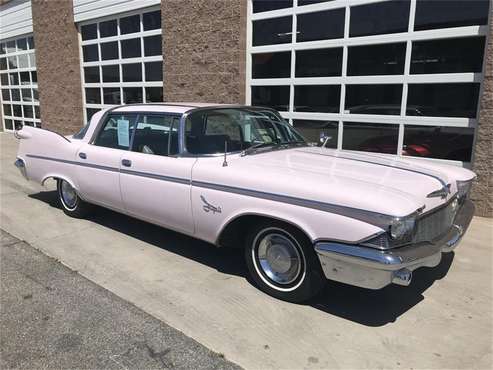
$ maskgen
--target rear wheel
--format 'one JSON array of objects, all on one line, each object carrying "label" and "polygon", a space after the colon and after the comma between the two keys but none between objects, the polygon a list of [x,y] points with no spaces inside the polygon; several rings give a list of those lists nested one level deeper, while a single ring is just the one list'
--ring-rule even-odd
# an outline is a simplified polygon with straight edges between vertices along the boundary
[{"label": "rear wheel", "polygon": [[90,210],[91,206],[87,203],[82,200],[78,195],[76,190],[71,184],[64,180],[58,178],[57,183],[57,190],[59,202],[61,206],[64,213],[72,217],[78,218],[82,218],[86,216]]},{"label": "rear wheel", "polygon": [[318,259],[308,238],[296,228],[280,222],[273,221],[263,223],[255,226],[251,229],[246,240],[245,255],[248,268],[251,276],[259,288],[268,294],[280,299],[292,302],[303,302],[316,295],[323,286],[326,281]]}]

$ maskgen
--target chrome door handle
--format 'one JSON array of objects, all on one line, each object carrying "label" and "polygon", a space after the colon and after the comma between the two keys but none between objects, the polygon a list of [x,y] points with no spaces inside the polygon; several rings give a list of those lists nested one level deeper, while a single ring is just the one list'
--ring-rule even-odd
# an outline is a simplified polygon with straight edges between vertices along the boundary
[{"label": "chrome door handle", "polygon": [[79,157],[82,159],[87,159],[87,157],[86,153],[80,152],[79,153]]},{"label": "chrome door handle", "polygon": [[131,161],[127,159],[123,159],[121,162],[123,166],[130,167],[131,167],[132,162]]}]

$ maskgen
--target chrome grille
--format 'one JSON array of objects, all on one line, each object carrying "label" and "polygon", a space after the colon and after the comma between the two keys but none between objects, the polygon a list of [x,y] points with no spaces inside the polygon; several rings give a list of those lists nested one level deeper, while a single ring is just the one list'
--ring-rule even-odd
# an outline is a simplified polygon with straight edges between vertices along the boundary
[{"label": "chrome grille", "polygon": [[458,207],[457,201],[454,198],[454,201],[450,202],[447,206],[429,214],[424,216],[417,221],[416,232],[414,238],[414,242],[432,241],[445,234],[452,226]]}]

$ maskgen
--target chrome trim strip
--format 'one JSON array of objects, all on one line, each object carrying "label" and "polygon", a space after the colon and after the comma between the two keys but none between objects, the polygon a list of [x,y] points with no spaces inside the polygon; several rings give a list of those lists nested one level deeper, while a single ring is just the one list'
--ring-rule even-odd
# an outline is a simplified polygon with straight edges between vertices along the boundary
[{"label": "chrome trim strip", "polygon": [[365,163],[377,165],[391,168],[410,172],[430,177],[440,182],[443,187],[447,186],[446,182],[439,177],[430,173],[416,170],[404,167],[382,163],[374,162],[367,160],[342,156],[338,155],[324,154],[320,153],[310,152],[310,154],[314,154],[322,156],[326,156],[336,158],[350,160]]},{"label": "chrome trim strip", "polygon": [[377,213],[361,209],[321,202],[313,200],[299,198],[291,196],[235,187],[227,185],[217,184],[180,178],[118,168],[54,158],[28,154],[27,157],[64,163],[103,170],[150,178],[208,189],[226,192],[262,199],[318,210],[325,212],[333,213],[362,221],[385,229],[394,216]]},{"label": "chrome trim strip", "polygon": [[192,180],[192,186],[193,186],[232,193],[247,196],[268,200],[289,204],[322,211],[327,212],[334,213],[363,221],[383,228],[387,227],[390,221],[394,216],[376,213],[360,209],[327,203],[306,199],[299,198],[286,195],[277,194],[254,190],[235,187]]},{"label": "chrome trim strip", "polygon": [[105,166],[88,163],[85,163],[55,158],[42,156],[27,154],[26,156],[30,158],[32,158],[57,162],[69,164],[92,168],[109,171],[114,172],[119,172],[119,169],[114,167]]},{"label": "chrome trim strip", "polygon": [[177,183],[187,185],[191,185],[191,181],[187,179],[180,178],[168,176],[153,174],[145,172],[136,171],[123,169],[120,169],[120,173],[125,174],[154,179],[169,182]]}]

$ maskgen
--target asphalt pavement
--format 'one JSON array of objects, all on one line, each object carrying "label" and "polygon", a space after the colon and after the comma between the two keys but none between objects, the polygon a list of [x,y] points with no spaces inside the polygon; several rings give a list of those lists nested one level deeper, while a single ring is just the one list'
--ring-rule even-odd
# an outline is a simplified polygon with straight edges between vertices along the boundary
[{"label": "asphalt pavement", "polygon": [[240,367],[226,360],[222,354],[215,353],[175,329],[151,316],[103,288],[93,283],[54,259],[43,254],[28,244],[1,230],[0,253],[0,368],[41,369],[65,368],[72,369],[239,369]]}]

